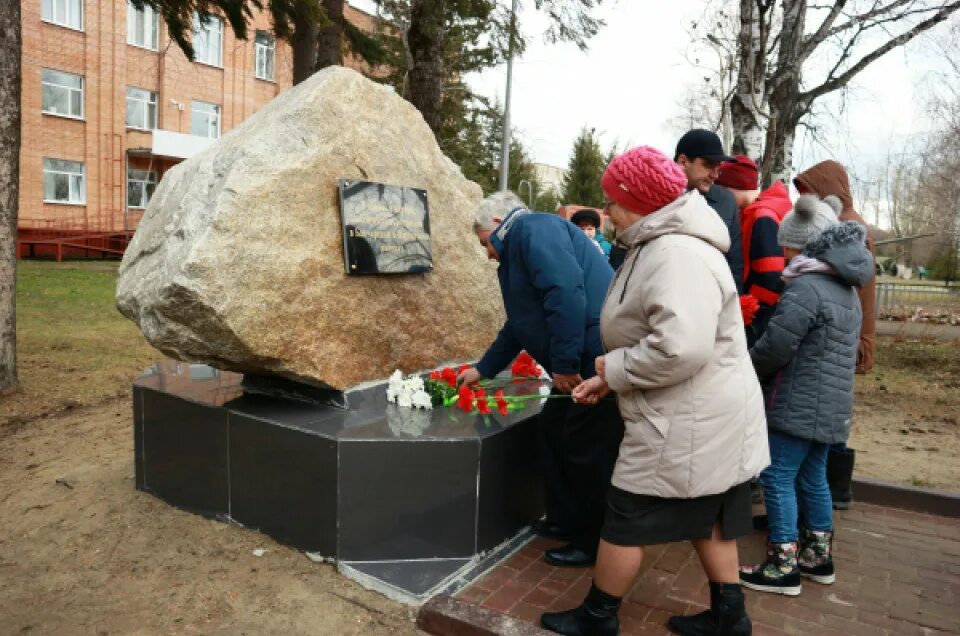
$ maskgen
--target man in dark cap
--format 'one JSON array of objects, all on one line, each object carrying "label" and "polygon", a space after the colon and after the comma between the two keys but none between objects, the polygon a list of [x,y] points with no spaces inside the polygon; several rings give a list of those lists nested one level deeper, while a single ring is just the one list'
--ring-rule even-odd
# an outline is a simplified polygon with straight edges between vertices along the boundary
[{"label": "man in dark cap", "polygon": [[688,190],[697,189],[716,212],[727,226],[731,241],[726,258],[738,290],[742,293],[744,263],[741,244],[741,230],[739,220],[739,209],[733,194],[721,186],[715,184],[721,163],[736,160],[724,152],[720,138],[711,131],[703,129],[694,129],[684,134],[677,143],[674,159],[684,170],[688,179]]}]

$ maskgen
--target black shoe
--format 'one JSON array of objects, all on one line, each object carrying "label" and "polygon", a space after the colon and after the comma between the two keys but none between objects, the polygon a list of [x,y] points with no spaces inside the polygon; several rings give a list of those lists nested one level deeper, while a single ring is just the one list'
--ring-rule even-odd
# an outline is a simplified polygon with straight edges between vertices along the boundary
[{"label": "black shoe", "polygon": [[565,528],[546,519],[541,519],[536,521],[530,526],[533,533],[541,537],[558,539],[563,540],[570,540],[570,534]]},{"label": "black shoe", "polygon": [[582,604],[577,608],[563,612],[545,613],[541,617],[541,626],[550,631],[568,636],[619,636],[619,621],[617,615],[622,598],[607,594],[592,584],[590,591]]},{"label": "black shoe", "polygon": [[693,616],[674,616],[669,619],[668,626],[671,631],[682,636],[752,636],[752,623],[745,610],[743,593],[740,585],[710,582],[711,602],[711,609]]},{"label": "black shoe", "polygon": [[837,510],[848,510],[852,501],[852,477],[855,461],[855,449],[846,448],[841,451],[832,450],[828,453],[827,466],[827,479],[830,489],[833,502],[833,508]]},{"label": "black shoe", "polygon": [[544,558],[545,562],[551,565],[562,567],[588,567],[594,565],[597,555],[586,552],[570,544],[567,545],[557,548],[546,550]]}]

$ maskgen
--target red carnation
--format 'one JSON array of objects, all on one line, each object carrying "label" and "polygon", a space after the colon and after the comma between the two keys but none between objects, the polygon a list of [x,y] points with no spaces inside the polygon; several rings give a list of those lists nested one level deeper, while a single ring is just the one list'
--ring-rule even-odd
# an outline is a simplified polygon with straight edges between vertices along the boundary
[{"label": "red carnation", "polygon": [[503,390],[499,390],[494,393],[498,410],[501,415],[507,415],[508,411],[508,405],[505,399]]},{"label": "red carnation", "polygon": [[511,368],[511,375],[521,377],[539,377],[541,374],[541,369],[533,358],[528,353],[524,351],[517,358]]},{"label": "red carnation", "polygon": [[458,397],[457,404],[459,408],[466,412],[470,412],[473,410],[473,406],[475,395],[471,389],[465,385],[462,385],[458,391]]},{"label": "red carnation", "polygon": [[739,297],[742,318],[744,325],[749,325],[754,321],[755,315],[759,308],[759,302],[753,295],[747,294]]},{"label": "red carnation", "polygon": [[452,368],[448,367],[443,369],[441,375],[441,379],[447,382],[451,386],[456,386],[457,374]]},{"label": "red carnation", "polygon": [[484,415],[488,415],[491,413],[489,405],[485,399],[478,399],[476,404],[479,412]]}]

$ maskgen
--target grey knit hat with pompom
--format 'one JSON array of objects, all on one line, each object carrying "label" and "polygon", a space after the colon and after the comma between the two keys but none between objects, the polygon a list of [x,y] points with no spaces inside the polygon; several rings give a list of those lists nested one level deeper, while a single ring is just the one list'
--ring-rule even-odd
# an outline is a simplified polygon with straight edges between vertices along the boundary
[{"label": "grey knit hat with pompom", "polygon": [[778,242],[781,247],[802,250],[808,241],[827,228],[838,223],[838,215],[842,208],[842,202],[836,197],[831,195],[822,200],[814,194],[803,194],[798,199],[792,212],[786,215],[780,223],[778,234]]}]

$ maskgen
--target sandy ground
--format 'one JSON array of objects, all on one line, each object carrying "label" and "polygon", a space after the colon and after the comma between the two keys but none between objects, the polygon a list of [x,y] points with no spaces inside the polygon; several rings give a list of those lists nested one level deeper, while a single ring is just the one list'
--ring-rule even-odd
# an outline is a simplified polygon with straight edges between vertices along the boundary
[{"label": "sandy ground", "polygon": [[[99,635],[221,634],[240,635],[417,635],[412,610],[362,588],[339,575],[331,565],[313,563],[301,553],[278,544],[262,534],[183,512],[134,489],[130,401],[119,399],[0,429],[0,634]],[[252,555],[255,548],[267,549],[262,558]]]}]

